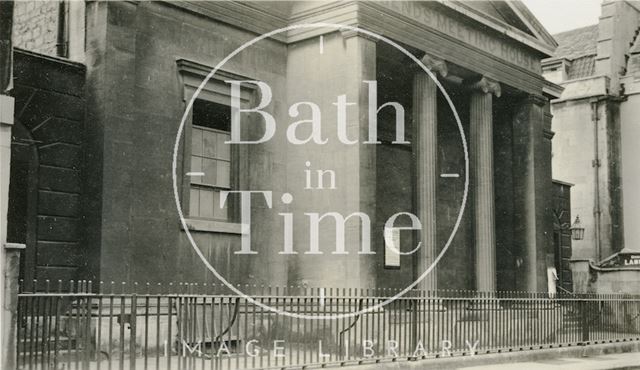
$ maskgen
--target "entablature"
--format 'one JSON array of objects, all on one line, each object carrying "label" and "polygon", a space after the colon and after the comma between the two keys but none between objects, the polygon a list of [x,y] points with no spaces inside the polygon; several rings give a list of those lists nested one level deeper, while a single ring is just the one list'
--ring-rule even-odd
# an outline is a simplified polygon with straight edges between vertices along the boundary
[{"label": "entablature", "polygon": [[[545,81],[541,74],[541,59],[551,54],[555,45],[550,45],[545,38],[539,39],[520,30],[465,8],[460,4],[443,4],[439,2],[399,1],[381,1],[369,2],[357,1],[303,2],[299,3],[249,2],[228,1],[214,2],[183,1],[166,3],[185,10],[245,29],[256,34],[263,34],[289,25],[305,23],[327,23],[358,27],[420,50],[459,66],[529,93],[541,93]],[[297,28],[273,35],[272,39],[287,43],[293,43],[336,31],[335,27],[319,28]]]}]

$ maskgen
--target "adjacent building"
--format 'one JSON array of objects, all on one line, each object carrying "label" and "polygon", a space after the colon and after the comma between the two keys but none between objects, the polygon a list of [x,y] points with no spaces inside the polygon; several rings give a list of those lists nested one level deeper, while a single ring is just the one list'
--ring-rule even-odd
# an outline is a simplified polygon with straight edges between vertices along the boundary
[{"label": "adjacent building", "polygon": [[636,2],[618,1],[604,1],[601,16],[598,24],[554,35],[559,45],[553,57],[543,61],[543,72],[546,78],[564,87],[561,97],[552,101],[554,141],[553,146],[553,178],[574,184],[572,191],[572,213],[579,218],[585,230],[584,239],[573,243],[573,257],[580,259],[590,259],[595,262],[601,261],[624,249],[639,250],[640,246],[636,229],[640,220],[638,212],[640,204],[636,190],[640,182],[640,173],[636,160],[638,156],[637,142],[640,136],[636,101],[640,20],[640,8]]},{"label": "adjacent building", "polygon": [[637,105],[640,39],[640,6],[634,1],[603,1],[598,24],[564,32],[554,36],[559,45],[553,57],[543,61],[543,73],[546,78],[565,88],[560,97],[552,102],[554,140],[553,145],[553,178],[575,185],[571,188],[571,213],[579,219],[585,231],[583,240],[573,240],[573,274],[576,291],[603,292],[637,292],[640,279],[640,270],[635,262],[640,254],[640,239],[637,229],[640,224],[640,201],[637,190],[640,183],[640,169],[637,163],[640,134]]}]

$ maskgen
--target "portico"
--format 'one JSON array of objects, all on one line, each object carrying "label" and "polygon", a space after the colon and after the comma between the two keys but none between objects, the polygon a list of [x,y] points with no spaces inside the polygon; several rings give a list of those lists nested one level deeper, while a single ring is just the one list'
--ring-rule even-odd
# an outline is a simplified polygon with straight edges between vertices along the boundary
[{"label": "portico", "polygon": [[[544,153],[533,153],[533,143],[542,137],[536,138],[535,126],[542,126],[541,108],[546,104],[543,97],[524,97],[518,107],[517,112],[539,110],[538,114],[523,117],[522,112],[513,117],[514,135],[511,148],[495,148],[494,143],[494,104],[499,105],[502,92],[501,83],[481,75],[477,81],[462,83],[456,88],[467,90],[469,128],[467,132],[470,184],[466,211],[471,219],[472,229],[471,247],[466,250],[473,258],[474,284],[470,287],[480,291],[495,291],[497,287],[497,267],[496,232],[512,233],[523,249],[507,249],[511,253],[516,254],[524,276],[516,279],[518,289],[534,291],[540,287],[538,280],[544,278],[544,266],[538,264],[538,258],[547,254],[544,247],[539,247],[535,237],[535,189],[531,187],[535,181],[535,168],[536,156]],[[437,222],[449,222],[445,217],[439,220],[437,207],[438,191],[437,182],[442,173],[438,159],[438,108],[436,83],[425,73],[419,70],[414,73],[413,84],[413,118],[415,137],[413,149],[415,172],[415,207],[424,227],[418,237],[423,246],[416,255],[416,275],[420,274],[432,264],[442,247],[439,243]],[[507,230],[501,225],[496,225],[496,201],[507,202],[511,201],[500,194],[496,197],[495,173],[501,173],[493,167],[511,165],[511,186],[519,198],[513,200],[514,230]],[[447,62],[427,55],[422,59],[436,76],[444,80],[448,75]],[[433,290],[438,288],[438,275],[435,271],[418,285],[419,289]],[[509,151],[514,159],[512,163],[496,163],[493,151]],[[449,267],[443,264],[435,269]],[[512,94],[518,95],[517,91],[510,90]],[[544,246],[544,239],[539,244]]]},{"label": "portico", "polygon": [[[413,263],[412,279],[420,276],[434,261],[450,237],[452,245],[430,274],[418,284],[416,288],[427,290],[454,288],[483,291],[510,290],[541,291],[546,285],[546,255],[553,252],[550,246],[551,225],[548,218],[551,183],[550,159],[552,134],[543,82],[535,72],[539,71],[539,57],[552,47],[552,40],[539,34],[539,38],[499,37],[486,30],[475,29],[466,22],[462,25],[455,20],[443,21],[444,17],[457,17],[433,4],[396,4],[383,2],[370,4],[403,20],[420,21],[411,36],[389,26],[370,24],[372,29],[387,36],[397,36],[396,41],[416,47],[415,53],[445,88],[453,101],[464,126],[469,162],[469,191],[465,209],[456,233],[452,235],[464,191],[463,148],[455,130],[453,115],[433,80],[424,71],[414,68],[408,77],[390,77],[384,75],[397,73],[399,67],[414,64],[389,50],[382,42],[377,42],[377,77],[384,81],[386,76],[396,81],[381,84],[389,96],[401,100],[409,81],[413,139],[409,155],[390,148],[378,150],[377,173],[385,173],[399,161],[411,159],[411,177],[396,181],[377,176],[378,195],[386,194],[389,187],[412,185],[411,207],[422,221],[422,232],[415,233],[413,243],[401,244],[405,247],[423,243],[411,262],[400,257],[400,266],[392,266],[405,274],[399,281],[410,282],[402,263]],[[377,272],[378,279],[384,285],[397,270]],[[385,208],[399,210],[396,205],[380,205],[376,208],[379,218],[389,213]],[[365,6],[360,11],[366,15],[369,6]],[[396,161],[383,160],[397,155]],[[454,27],[457,32],[444,34]],[[403,203],[399,194],[396,202]],[[424,37],[418,41],[416,34]]]}]

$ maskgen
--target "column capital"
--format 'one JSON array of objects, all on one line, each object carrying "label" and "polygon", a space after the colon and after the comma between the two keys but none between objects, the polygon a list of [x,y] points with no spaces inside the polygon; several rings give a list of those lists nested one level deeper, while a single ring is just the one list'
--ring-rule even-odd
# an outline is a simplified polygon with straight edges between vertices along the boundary
[{"label": "column capital", "polygon": [[[435,74],[439,74],[442,77],[446,77],[448,74],[448,69],[446,60],[437,57],[427,53],[425,53],[420,59],[421,63],[428,69]],[[417,65],[412,65],[417,72],[423,70]]]},{"label": "column capital", "polygon": [[363,32],[359,30],[357,30],[346,28],[340,28],[340,32],[343,38],[343,40],[349,39],[349,38],[358,36],[377,43],[380,39],[372,35]]},{"label": "column capital", "polygon": [[472,90],[480,91],[486,94],[492,94],[497,97],[501,97],[501,87],[500,83],[496,81],[485,76],[482,76],[479,80],[467,83],[467,87]]}]

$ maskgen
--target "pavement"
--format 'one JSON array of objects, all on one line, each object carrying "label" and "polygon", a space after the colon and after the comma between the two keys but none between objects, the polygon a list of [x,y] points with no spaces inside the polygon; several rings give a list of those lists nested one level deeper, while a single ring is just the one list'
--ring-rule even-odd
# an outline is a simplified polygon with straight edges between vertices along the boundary
[{"label": "pavement", "polygon": [[477,366],[461,367],[458,369],[473,370],[500,370],[513,369],[526,370],[561,369],[591,370],[602,369],[640,369],[640,353],[635,352],[633,353],[622,353],[592,356],[569,358],[552,358],[545,360],[541,360],[522,362],[516,362],[504,364],[494,364]]},{"label": "pavement", "polygon": [[461,356],[413,361],[403,361],[358,365],[342,367],[341,370],[448,370],[455,369],[476,370],[495,369],[502,370],[506,369],[529,370],[552,369],[573,369],[580,370],[603,369],[640,369],[640,340],[606,343],[588,343],[584,345],[578,345],[541,349],[485,354]]}]

